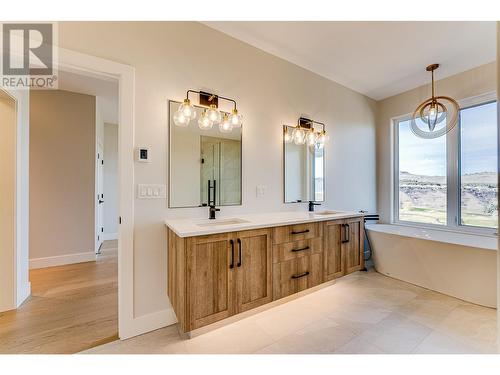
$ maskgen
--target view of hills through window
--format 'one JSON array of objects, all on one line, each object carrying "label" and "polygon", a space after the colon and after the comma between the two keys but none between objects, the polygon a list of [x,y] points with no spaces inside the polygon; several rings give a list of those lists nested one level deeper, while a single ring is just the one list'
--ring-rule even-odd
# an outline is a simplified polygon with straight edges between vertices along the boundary
[{"label": "view of hills through window", "polygon": [[461,173],[461,223],[465,225],[488,227],[498,227],[498,204],[497,199],[498,191],[497,168],[497,102],[492,102],[484,105],[468,108],[461,111],[460,129],[461,133],[461,153],[460,157]]},{"label": "view of hills through window", "polygon": [[434,139],[423,139],[414,135],[410,128],[410,120],[399,122],[399,219],[405,221],[446,225],[447,219],[446,145],[446,137],[441,137]]},{"label": "view of hills through window", "polygon": [[[494,102],[460,110],[460,154],[453,163],[459,165],[460,186],[454,187],[459,190],[460,201],[459,214],[460,224],[469,226],[498,228],[498,217],[497,142],[496,118],[497,104]],[[446,136],[433,139],[422,139],[412,134],[409,121],[399,121],[399,220],[442,225],[447,225],[447,187],[447,183]]]}]

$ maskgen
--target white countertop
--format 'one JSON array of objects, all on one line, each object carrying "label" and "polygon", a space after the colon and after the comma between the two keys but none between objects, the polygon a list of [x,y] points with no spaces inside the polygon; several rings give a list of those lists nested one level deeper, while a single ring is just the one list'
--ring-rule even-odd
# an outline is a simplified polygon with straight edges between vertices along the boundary
[{"label": "white countertop", "polygon": [[226,217],[219,217],[214,220],[203,218],[175,219],[167,219],[164,223],[180,237],[188,237],[213,234],[255,229],[311,222],[323,221],[363,216],[363,214],[354,212],[344,211],[339,211],[333,214],[321,215],[322,212],[335,210],[319,210],[315,213],[305,212],[280,212],[234,215]]}]

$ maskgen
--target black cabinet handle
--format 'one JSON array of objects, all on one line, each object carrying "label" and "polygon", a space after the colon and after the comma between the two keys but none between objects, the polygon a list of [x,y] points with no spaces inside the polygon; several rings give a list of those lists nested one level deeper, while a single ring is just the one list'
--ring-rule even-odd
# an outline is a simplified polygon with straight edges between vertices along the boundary
[{"label": "black cabinet handle", "polygon": [[293,235],[307,233],[311,231],[308,229],[305,230],[301,231],[292,231],[291,234]]},{"label": "black cabinet handle", "polygon": [[296,279],[304,277],[309,275],[310,273],[311,272],[307,271],[301,274],[297,275],[295,275],[291,276],[291,279]]},{"label": "black cabinet handle", "polygon": [[238,244],[239,258],[237,265],[237,267],[240,267],[242,264],[242,244],[240,238],[237,239]]},{"label": "black cabinet handle", "polygon": [[231,248],[231,262],[229,266],[230,269],[234,268],[234,242],[231,238],[230,242]]},{"label": "black cabinet handle", "polygon": [[293,252],[297,252],[307,250],[311,247],[307,246],[306,247],[295,249],[290,250]]},{"label": "black cabinet handle", "polygon": [[343,236],[342,243],[344,243],[349,242],[349,238],[351,234],[351,229],[349,226],[349,224],[342,224],[342,238]]}]

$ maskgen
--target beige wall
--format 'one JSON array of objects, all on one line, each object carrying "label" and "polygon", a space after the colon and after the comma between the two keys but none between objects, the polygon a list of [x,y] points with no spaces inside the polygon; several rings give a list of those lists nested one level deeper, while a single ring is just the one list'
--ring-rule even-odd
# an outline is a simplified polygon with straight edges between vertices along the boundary
[{"label": "beige wall", "polygon": [[0,90],[0,148],[1,152],[0,163],[0,312],[11,308],[15,297],[15,291],[13,287],[14,278],[15,214],[16,146],[16,115],[15,100]]},{"label": "beige wall", "polygon": [[[282,124],[295,124],[300,115],[308,115],[315,119],[326,123],[331,138],[326,150],[327,201],[323,208],[376,210],[375,175],[375,101],[338,84],[216,31],[198,23],[170,22],[130,22],[126,23],[92,22],[88,23],[62,22],[59,26],[59,43],[61,47],[135,66],[135,146],[150,146],[152,163],[137,163],[134,170],[135,183],[167,184],[168,156],[168,99],[182,100],[187,89],[206,89],[236,99],[244,117],[243,138],[243,206],[222,208],[221,215],[232,215],[246,212],[288,210],[307,210],[306,205],[283,205],[282,166]],[[207,216],[207,209],[169,209],[166,201],[135,199],[134,263],[134,304],[136,317],[170,308],[166,293],[166,261],[164,219],[168,217]],[[268,188],[264,197],[256,197],[256,185],[264,185]]]},{"label": "beige wall", "polygon": [[[426,85],[383,100],[377,103],[377,135],[376,139],[377,157],[377,205],[382,222],[389,223],[391,219],[392,185],[392,148],[391,119],[397,117],[408,114],[413,112],[416,106],[430,95],[430,86]],[[468,98],[495,91],[497,86],[496,79],[496,63],[490,63],[456,75],[437,81],[436,88],[438,94],[450,96],[458,100]]]},{"label": "beige wall", "polygon": [[30,92],[30,259],[34,259],[75,254],[94,252],[94,246],[95,132],[95,97],[63,91],[35,91]]}]

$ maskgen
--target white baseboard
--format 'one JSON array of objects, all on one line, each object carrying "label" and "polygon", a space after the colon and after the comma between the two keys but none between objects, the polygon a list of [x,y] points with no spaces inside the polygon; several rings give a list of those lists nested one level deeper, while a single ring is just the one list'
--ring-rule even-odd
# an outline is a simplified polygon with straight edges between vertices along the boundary
[{"label": "white baseboard", "polygon": [[126,327],[120,327],[119,332],[119,336],[121,340],[123,340],[149,332],[177,323],[177,319],[172,307],[164,310],[141,316],[134,318],[132,322]]},{"label": "white baseboard", "polygon": [[78,263],[87,262],[96,260],[96,255],[94,251],[90,252],[71,254],[49,257],[29,259],[29,269],[35,269],[56,266]]},{"label": "white baseboard", "polygon": [[110,240],[117,240],[118,238],[118,233],[102,233],[100,235],[103,241]]},{"label": "white baseboard", "polygon": [[31,295],[31,283],[29,282],[27,282],[18,292],[16,304],[17,304],[17,308],[20,307],[23,302]]}]

